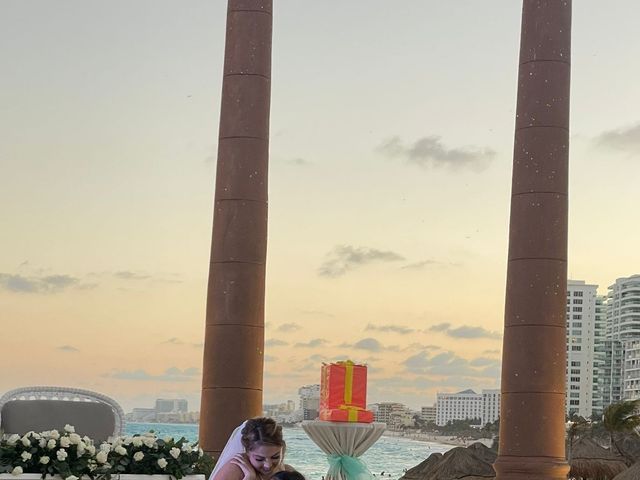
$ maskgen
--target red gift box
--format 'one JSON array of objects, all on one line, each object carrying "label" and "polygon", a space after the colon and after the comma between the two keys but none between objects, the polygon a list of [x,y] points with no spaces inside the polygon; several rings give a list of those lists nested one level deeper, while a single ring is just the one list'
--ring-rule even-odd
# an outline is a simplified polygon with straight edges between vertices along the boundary
[{"label": "red gift box", "polygon": [[325,421],[344,422],[372,423],[374,418],[373,411],[362,409],[355,407],[342,407],[344,408],[332,409],[321,409],[319,413],[319,419]]},{"label": "red gift box", "polygon": [[321,374],[320,410],[329,410],[340,409],[344,407],[356,407],[362,409],[366,408],[367,368],[365,365],[359,365],[347,360],[347,361],[328,364],[323,364]]}]

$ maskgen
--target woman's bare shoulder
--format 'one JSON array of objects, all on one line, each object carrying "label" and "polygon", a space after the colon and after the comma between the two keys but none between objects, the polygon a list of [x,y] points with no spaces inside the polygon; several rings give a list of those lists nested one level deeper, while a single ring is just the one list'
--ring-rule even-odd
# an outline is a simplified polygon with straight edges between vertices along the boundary
[{"label": "woman's bare shoulder", "polygon": [[240,467],[230,462],[227,462],[214,477],[209,480],[241,480],[245,477]]}]

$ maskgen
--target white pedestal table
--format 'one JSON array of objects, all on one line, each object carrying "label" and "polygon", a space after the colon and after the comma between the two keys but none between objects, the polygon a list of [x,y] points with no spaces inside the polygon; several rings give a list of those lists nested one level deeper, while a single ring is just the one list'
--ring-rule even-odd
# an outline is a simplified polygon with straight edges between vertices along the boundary
[{"label": "white pedestal table", "polygon": [[301,426],[311,439],[328,457],[330,467],[325,480],[371,480],[373,477],[363,462],[359,459],[380,437],[386,429],[386,423],[369,423],[333,422],[324,421],[305,421]]}]

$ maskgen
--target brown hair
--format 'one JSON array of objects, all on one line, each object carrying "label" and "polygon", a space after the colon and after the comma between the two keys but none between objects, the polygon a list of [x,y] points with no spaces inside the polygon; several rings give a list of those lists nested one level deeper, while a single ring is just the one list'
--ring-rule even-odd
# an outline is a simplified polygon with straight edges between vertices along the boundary
[{"label": "brown hair", "polygon": [[282,436],[282,427],[276,423],[273,419],[265,417],[257,417],[248,420],[241,432],[242,436],[241,441],[247,452],[259,445],[270,445],[282,447],[286,446]]}]

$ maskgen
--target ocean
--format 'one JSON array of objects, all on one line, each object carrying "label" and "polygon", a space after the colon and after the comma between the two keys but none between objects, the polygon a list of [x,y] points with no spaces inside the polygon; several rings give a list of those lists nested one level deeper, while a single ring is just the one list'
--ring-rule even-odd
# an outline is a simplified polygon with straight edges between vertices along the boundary
[{"label": "ocean", "polygon": [[[449,450],[453,446],[429,442],[424,442],[398,437],[384,436],[361,457],[371,471],[379,478],[384,471],[384,479],[395,480],[402,476],[405,469],[412,468],[427,458],[431,453],[438,452],[443,453]],[[283,433],[287,446],[285,462],[289,464],[305,475],[308,480],[321,480],[328,468],[326,457],[322,451],[308,438],[301,427],[283,428]],[[177,438],[184,437],[191,441],[196,441],[198,434],[198,425],[188,424],[130,423],[126,423],[125,433],[129,435],[140,434],[153,430],[159,437],[170,436]]]}]

